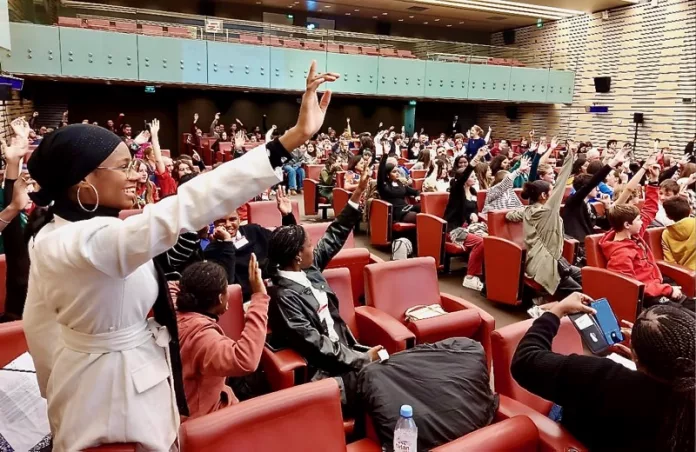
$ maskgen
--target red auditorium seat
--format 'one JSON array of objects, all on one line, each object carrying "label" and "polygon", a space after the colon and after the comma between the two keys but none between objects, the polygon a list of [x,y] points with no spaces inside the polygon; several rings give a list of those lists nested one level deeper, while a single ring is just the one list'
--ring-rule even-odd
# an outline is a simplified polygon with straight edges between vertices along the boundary
[{"label": "red auditorium seat", "polygon": [[[366,303],[403,324],[414,333],[419,343],[429,343],[452,337],[469,337],[480,342],[486,353],[489,369],[491,358],[491,333],[495,327],[495,320],[490,314],[464,299],[440,292],[434,258],[426,257],[386,262],[367,266],[365,270],[366,286]],[[429,305],[439,303],[448,314],[441,316],[414,322],[407,322],[404,316],[405,310],[418,305]]]},{"label": "red auditorium seat", "polygon": [[[305,230],[309,236],[311,241],[315,246],[324,235],[331,222],[323,222],[321,223],[303,223],[302,225]],[[353,232],[351,232],[342,249],[355,248],[355,241],[354,237]]]},{"label": "red auditorium seat", "polygon": [[312,50],[323,51],[325,50],[325,44],[321,42],[317,41],[305,40],[304,43],[304,48],[308,50]]},{"label": "red auditorium seat", "polygon": [[327,43],[327,50],[328,52],[339,53],[341,52],[341,46],[338,44],[333,44],[329,43],[328,45]]},{"label": "red auditorium seat", "polygon": [[252,35],[240,34],[239,41],[240,39],[240,43],[245,44],[253,44],[257,45],[261,43],[258,36],[254,35]]},{"label": "red auditorium seat", "polygon": [[65,17],[60,16],[62,17],[58,17],[58,25],[61,26],[66,27],[70,27],[83,28],[84,24],[83,23],[83,19],[79,18]]},{"label": "red auditorium seat", "polygon": [[382,200],[377,199],[373,199],[370,205],[369,226],[370,244],[377,246],[385,246],[391,244],[393,237],[393,233],[404,234],[410,231],[416,230],[416,224],[400,222],[393,222],[393,208],[392,204]]},{"label": "red auditorium seat", "polygon": [[137,33],[138,30],[136,22],[128,22],[116,21],[114,22],[115,26],[115,31],[127,33]]},{"label": "red auditorium seat", "polygon": [[[332,207],[336,216],[345,208],[353,193],[343,188],[337,188],[332,189],[333,196]],[[358,225],[356,225],[356,229],[360,228],[358,223]]]},{"label": "red auditorium seat", "polygon": [[142,24],[141,26],[141,30],[143,34],[153,36],[163,36],[164,32],[162,27],[158,25],[154,25]]},{"label": "red auditorium seat", "polygon": [[0,323],[0,344],[3,344],[0,348],[0,368],[4,367],[9,363],[24,353],[27,352],[28,348],[24,334],[22,320],[12,322]]},{"label": "red auditorium seat", "polygon": [[107,30],[105,31],[111,30],[111,24],[109,20],[105,19],[86,19],[85,22],[87,28],[99,30]]},{"label": "red auditorium seat", "polygon": [[380,56],[389,57],[394,57],[398,56],[396,49],[390,48],[380,48],[379,50],[379,54]]},{"label": "red auditorium seat", "polygon": [[325,165],[321,164],[312,164],[308,165],[304,165],[305,173],[307,179],[320,180],[320,176],[321,172]]},{"label": "red auditorium seat", "polygon": [[342,48],[344,53],[351,54],[360,54],[360,50],[358,46],[352,45],[343,45]]},{"label": "red auditorium seat", "polygon": [[0,314],[5,313],[6,293],[6,274],[7,270],[6,266],[6,257],[3,253],[0,257]]},{"label": "red auditorium seat", "polygon": [[422,213],[417,214],[417,248],[419,257],[424,257],[429,256],[435,259],[436,265],[438,269],[443,268],[446,273],[449,273],[450,267],[450,261],[453,256],[461,256],[467,253],[459,246],[449,241],[447,234],[447,224],[444,218],[445,209],[449,198],[449,193],[421,193],[421,205]]},{"label": "red auditorium seat", "polygon": [[362,53],[368,55],[376,56],[380,55],[380,53],[377,49],[376,47],[368,46],[361,46]]},{"label": "red auditorium seat", "polygon": [[[282,216],[278,210],[276,200],[270,201],[256,201],[248,203],[248,222],[256,224],[268,228],[275,228],[282,225]],[[291,201],[292,207],[292,212],[298,224],[301,218],[299,212],[299,205],[297,201]]]},{"label": "red auditorium seat", "polygon": [[423,179],[425,178],[427,174],[427,170],[412,170],[411,173],[411,178],[414,179]]},{"label": "red auditorium seat", "polygon": [[171,37],[190,38],[192,37],[191,32],[189,28],[183,27],[168,27],[167,31],[167,35]]},{"label": "red auditorium seat", "polygon": [[340,394],[337,382],[333,379],[326,379],[255,398],[199,418],[193,419],[183,423],[180,429],[180,442],[182,451],[211,452],[226,452],[249,451],[268,452],[280,450],[312,452],[340,451],[357,452],[381,452],[381,446],[368,439],[346,445],[341,412]]},{"label": "red auditorium seat", "polygon": [[123,220],[133,215],[136,215],[142,213],[142,210],[138,209],[130,209],[126,210],[123,210],[119,212],[119,218]]},{"label": "red auditorium seat", "polygon": [[416,190],[422,190],[423,184],[425,179],[423,178],[412,178],[412,188]]},{"label": "red auditorium seat", "polygon": [[[531,408],[545,416],[549,413],[553,403],[529,392],[517,384],[510,371],[512,359],[519,343],[533,323],[533,319],[524,320],[493,331],[491,338],[495,392],[513,399]],[[552,350],[557,353],[565,355],[576,354],[583,355],[582,339],[568,317],[561,320],[559,330],[552,343]]]},{"label": "red auditorium seat", "polygon": [[319,189],[321,185],[318,180],[309,178],[303,179],[303,196],[305,215],[310,216],[318,215],[321,210],[322,219],[327,219],[328,215],[328,209],[332,207],[327,198],[320,196]]},{"label": "red auditorium seat", "polygon": [[670,263],[664,260],[664,256],[662,246],[662,233],[666,228],[648,228],[644,237],[656,260],[659,268],[663,276],[667,276],[676,282],[676,284],[682,287],[682,292],[689,297],[696,297],[696,272],[687,268],[674,263]]},{"label": "red auditorium seat", "polygon": [[302,49],[302,45],[300,41],[289,39],[284,39],[283,43],[285,47],[297,49]]},{"label": "red auditorium seat", "polygon": [[616,316],[620,320],[634,321],[642,309],[645,285],[641,282],[635,279],[606,269],[606,261],[598,243],[604,234],[596,234],[585,237],[585,245],[587,264],[582,270],[582,278],[583,292],[594,299],[607,298]]},{"label": "red auditorium seat", "polygon": [[237,284],[228,285],[228,309],[219,319],[218,323],[225,333],[226,336],[235,340],[240,340],[243,329],[244,329],[245,315],[243,308],[243,296],[241,286]]},{"label": "red auditorium seat", "polygon": [[[545,293],[542,287],[530,278],[525,277],[526,255],[526,250],[524,242],[523,223],[508,222],[504,216],[510,210],[488,211],[487,220],[489,236],[484,237],[484,258],[487,298],[492,301],[507,304],[518,305],[522,302],[523,288],[525,284],[541,294]],[[578,241],[571,239],[565,239],[563,255],[569,262],[573,262]]]},{"label": "red auditorium seat", "polygon": [[384,262],[382,259],[370,253],[368,249],[364,248],[350,248],[344,247],[329,263],[327,269],[336,268],[348,268],[350,272],[351,276],[353,291],[353,299],[356,306],[363,305],[365,291],[364,276],[364,269],[367,265]]},{"label": "red auditorium seat", "polygon": [[161,152],[162,156],[166,157],[170,157],[171,159],[171,151],[168,149],[161,149]]},{"label": "red auditorium seat", "polygon": [[399,57],[404,58],[416,58],[416,56],[412,54],[413,53],[409,50],[397,50],[397,53]]}]

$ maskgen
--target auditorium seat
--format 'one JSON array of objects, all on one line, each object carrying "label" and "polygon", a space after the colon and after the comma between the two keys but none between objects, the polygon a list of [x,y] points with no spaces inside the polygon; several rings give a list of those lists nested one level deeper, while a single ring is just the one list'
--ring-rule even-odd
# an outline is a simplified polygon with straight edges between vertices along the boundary
[{"label": "auditorium seat", "polygon": [[111,24],[109,20],[103,19],[85,19],[86,28],[106,31],[111,30]]},{"label": "auditorium seat", "polygon": [[393,208],[392,204],[382,200],[376,199],[372,199],[370,205],[369,226],[370,244],[377,246],[385,246],[391,244],[394,234],[403,235],[416,230],[416,224],[401,222],[393,222]]},{"label": "auditorium seat", "polygon": [[253,44],[257,45],[261,43],[258,36],[254,35],[252,35],[240,34],[239,41],[240,39],[240,43],[245,44]]},{"label": "auditorium seat", "polygon": [[333,44],[329,43],[328,45],[327,43],[327,50],[328,52],[339,53],[341,52],[341,48],[339,44]]},{"label": "auditorium seat", "polygon": [[228,309],[224,314],[219,317],[218,324],[223,330],[226,336],[235,340],[240,340],[243,329],[244,329],[245,315],[243,308],[243,296],[241,286],[238,284],[233,284],[228,286]]},{"label": "auditorium seat", "polygon": [[68,17],[64,17],[60,16],[59,18],[58,16],[58,25],[64,27],[68,27],[83,28],[84,26],[83,19],[79,18]]},{"label": "auditorium seat", "polygon": [[[331,222],[323,222],[319,223],[303,223],[302,225],[304,229],[310,238],[313,245],[316,246],[319,241],[323,236],[328,228],[331,224]],[[351,248],[355,248],[355,241],[354,236],[352,230],[343,247],[343,249]]]},{"label": "auditorium seat", "polygon": [[0,368],[4,367],[9,363],[24,353],[28,350],[23,328],[23,322],[20,320],[11,322],[0,323],[0,347]]},{"label": "auditorium seat", "polygon": [[676,285],[682,286],[682,292],[689,297],[696,297],[696,272],[687,268],[674,263],[670,263],[664,260],[662,244],[662,234],[665,229],[664,227],[661,228],[648,228],[644,237],[655,258],[662,275],[670,278],[676,282]]},{"label": "auditorium seat", "polygon": [[385,57],[397,57],[398,55],[396,51],[396,49],[391,48],[387,48],[381,47],[379,50],[379,55]]},{"label": "auditorium seat", "polygon": [[343,45],[342,48],[344,53],[351,54],[360,54],[360,50],[358,46],[352,45]]},{"label": "auditorium seat", "polygon": [[583,292],[594,299],[607,298],[618,320],[634,321],[642,309],[645,285],[636,279],[606,269],[607,262],[598,244],[604,234],[596,234],[585,237],[585,245],[587,265],[582,268],[582,280]]},{"label": "auditorium seat", "polygon": [[189,28],[183,27],[168,27],[167,31],[167,35],[171,37],[189,38],[193,37],[191,35],[191,31]]},{"label": "auditorium seat", "polygon": [[325,165],[321,164],[310,164],[304,165],[305,173],[305,178],[310,179],[316,180],[320,180],[320,176],[321,172]]},{"label": "auditorium seat", "polygon": [[128,33],[137,33],[138,30],[136,22],[130,22],[118,21],[118,20],[114,22],[115,26],[115,31],[119,32]]},{"label": "auditorium seat", "polygon": [[[324,43],[316,41],[306,40],[304,42],[304,48],[308,50],[312,50],[323,51],[325,50],[325,46]],[[337,50],[329,50],[331,51],[338,52],[338,48]]]},{"label": "auditorium seat", "polygon": [[161,153],[163,157],[170,157],[171,159],[171,151],[168,149],[161,149]]},{"label": "auditorium seat", "polygon": [[291,39],[284,39],[283,41],[283,45],[288,48],[301,49],[302,49],[302,45],[300,41],[295,40]]},{"label": "auditorium seat", "polygon": [[[270,201],[255,201],[248,203],[248,222],[272,229],[282,225],[282,216],[277,207],[277,203],[274,199]],[[299,209],[299,203],[295,200],[291,201],[293,214],[297,223],[299,224],[301,220]]]},{"label": "auditorium seat", "polygon": [[182,451],[211,452],[226,452],[249,451],[268,452],[280,450],[312,452],[340,451],[357,452],[380,452],[382,447],[368,439],[347,446],[344,431],[341,410],[340,393],[338,385],[335,379],[325,379],[261,396],[183,423],[180,429],[180,442]]},{"label": "auditorium seat", "polygon": [[422,178],[412,178],[412,188],[416,190],[421,191],[423,187],[424,180],[426,179]]},{"label": "auditorium seat", "polygon": [[[511,324],[493,331],[491,335],[491,341],[493,360],[494,384],[495,392],[513,399],[531,408],[545,416],[549,414],[553,402],[551,402],[531,393],[519,385],[514,379],[511,373],[511,365],[513,357],[519,343],[533,323],[533,318],[524,321]],[[565,355],[576,354],[583,355],[583,348],[582,339],[569,318],[565,316],[562,320],[557,334],[552,342],[552,350],[556,353]]]},{"label": "auditorium seat", "polygon": [[[500,303],[515,305],[521,304],[525,285],[541,295],[553,297],[554,294],[547,294],[543,288],[531,278],[525,276],[526,258],[526,249],[524,241],[523,222],[516,223],[507,221],[505,216],[510,210],[499,210],[497,211],[489,211],[487,217],[488,231],[489,235],[484,238],[484,258],[487,299]],[[563,256],[570,262],[574,262],[574,257],[577,247],[577,241],[573,239],[565,239],[564,243]]]},{"label": "auditorium seat", "polygon": [[427,170],[412,170],[410,175],[412,179],[423,179],[425,178],[427,174]]},{"label": "auditorium seat", "polygon": [[156,25],[141,24],[141,30],[142,34],[152,36],[163,36],[164,32],[162,26]]},{"label": "auditorium seat", "polygon": [[367,265],[383,262],[383,260],[365,248],[344,247],[329,263],[327,269],[336,268],[348,268],[350,272],[351,276],[353,292],[353,299],[356,306],[364,304],[365,287],[364,280],[364,270]]},{"label": "auditorium seat", "polygon": [[[337,187],[332,190],[333,195],[332,206],[335,215],[337,215],[345,208],[353,193],[343,188],[339,188]],[[356,225],[356,229],[359,229],[360,224],[359,223]]]},{"label": "auditorium seat", "polygon": [[[495,320],[490,314],[464,299],[440,292],[434,258],[427,257],[400,260],[369,265],[365,268],[366,302],[367,306],[371,306],[397,320],[414,333],[418,343],[430,343],[452,337],[469,337],[480,342],[486,354],[489,370],[491,361],[491,351],[490,336],[495,326]],[[414,322],[405,321],[405,311],[413,306],[439,304],[448,314]]]},{"label": "auditorium seat", "polygon": [[376,47],[368,46],[361,46],[362,53],[366,55],[376,56],[380,55],[380,53],[377,49]]},{"label": "auditorium seat", "polygon": [[5,312],[6,294],[6,285],[7,269],[6,258],[5,254],[1,254],[0,257],[0,314],[3,314]]},{"label": "auditorium seat", "polygon": [[442,268],[445,273],[449,273],[450,269],[451,258],[455,256],[462,256],[466,254],[462,247],[449,241],[447,230],[447,223],[444,219],[445,208],[449,199],[449,193],[421,193],[421,208],[422,212],[417,215],[416,226],[417,224],[417,249],[419,258],[429,256],[435,259],[438,270]]},{"label": "auditorium seat", "polygon": [[412,54],[413,53],[409,50],[397,50],[397,53],[399,57],[404,58],[412,58],[410,59],[416,58],[416,56]]},{"label": "auditorium seat", "polygon": [[320,195],[319,190],[322,186],[317,179],[313,179],[309,178],[304,179],[302,188],[303,192],[304,212],[306,216],[313,216],[318,215],[320,211],[322,219],[328,219],[328,209],[332,207],[327,198]]}]

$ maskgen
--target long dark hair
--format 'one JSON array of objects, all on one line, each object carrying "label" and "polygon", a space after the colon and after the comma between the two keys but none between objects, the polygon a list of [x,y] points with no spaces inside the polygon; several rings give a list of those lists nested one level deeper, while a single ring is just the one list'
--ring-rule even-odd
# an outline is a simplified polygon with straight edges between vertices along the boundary
[{"label": "long dark hair", "polygon": [[656,305],[642,313],[636,321],[632,331],[631,340],[633,351],[641,368],[651,377],[668,385],[672,391],[665,404],[666,410],[663,417],[663,421],[657,433],[658,450],[674,452],[691,450],[695,449],[695,398],[694,394],[696,387],[696,319],[693,313],[680,307],[669,305]]},{"label": "long dark hair", "polygon": [[190,312],[205,313],[220,303],[220,295],[224,293],[227,289],[228,284],[227,273],[223,267],[215,263],[208,261],[194,263],[186,268],[183,273],[180,282],[180,291],[177,297],[177,309],[182,312]]},{"label": "long dark hair", "polygon": [[524,184],[522,193],[521,194],[522,199],[529,200],[533,204],[538,202],[542,194],[549,193],[551,189],[551,185],[549,182],[541,180],[537,180],[532,182],[528,182]]},{"label": "long dark hair", "polygon": [[276,277],[278,271],[290,266],[290,265],[303,248],[306,240],[307,235],[305,229],[300,225],[289,225],[277,228],[274,230],[269,241],[267,259],[266,270],[271,277]]}]

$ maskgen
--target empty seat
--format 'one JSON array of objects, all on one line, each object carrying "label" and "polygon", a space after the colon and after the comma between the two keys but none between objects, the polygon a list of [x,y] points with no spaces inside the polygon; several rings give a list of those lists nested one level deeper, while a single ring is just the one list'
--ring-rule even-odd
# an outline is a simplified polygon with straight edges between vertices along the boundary
[{"label": "empty seat", "polygon": [[161,36],[164,34],[163,29],[161,26],[153,25],[142,24],[141,26],[141,30],[143,34],[147,35],[156,36]]},{"label": "empty seat", "polygon": [[[253,223],[268,228],[274,228],[282,225],[282,215],[278,210],[276,201],[256,201],[248,203],[248,219],[249,223]],[[297,201],[291,201],[292,207],[292,212],[297,222],[300,222],[299,206]]]},{"label": "empty seat", "polygon": [[111,24],[109,20],[103,19],[86,19],[85,22],[87,28],[101,30],[111,30]]},{"label": "empty seat", "polygon": [[191,32],[188,28],[184,27],[168,27],[167,34],[167,35],[172,37],[191,38]]},{"label": "empty seat", "polygon": [[379,55],[382,56],[391,57],[398,56],[398,55],[395,49],[391,48],[380,48],[379,51]]},{"label": "empty seat", "polygon": [[252,35],[240,34],[240,43],[245,44],[260,44],[259,37],[255,35]]},{"label": "empty seat", "polygon": [[290,48],[301,49],[302,45],[300,41],[289,39],[285,39],[283,42],[284,46]]},{"label": "empty seat", "polygon": [[83,26],[83,19],[79,18],[65,17],[58,17],[58,24],[59,26],[68,27],[73,27],[82,28]]},{"label": "empty seat", "polygon": [[337,44],[333,44],[329,43],[327,46],[327,51],[337,53],[341,52],[341,46]]},{"label": "empty seat", "polygon": [[[325,45],[321,42],[315,41],[304,41],[304,45],[305,49],[310,50],[317,50],[322,51],[325,49]],[[336,50],[328,50],[334,52],[338,52],[340,49],[337,48]]]},{"label": "empty seat", "polygon": [[135,22],[127,22],[115,21],[114,23],[116,32],[117,31],[127,33],[137,33],[137,23]]},{"label": "empty seat", "polygon": [[362,49],[362,53],[368,55],[380,55],[380,52],[378,51],[376,47],[366,46],[362,46],[361,49]]},{"label": "empty seat", "polygon": [[409,50],[397,50],[397,54],[399,57],[406,58],[416,58],[416,56],[412,54],[413,53]]},{"label": "empty seat", "polygon": [[349,54],[360,54],[360,50],[358,46],[352,45],[343,45],[342,48],[343,48],[343,52]]}]

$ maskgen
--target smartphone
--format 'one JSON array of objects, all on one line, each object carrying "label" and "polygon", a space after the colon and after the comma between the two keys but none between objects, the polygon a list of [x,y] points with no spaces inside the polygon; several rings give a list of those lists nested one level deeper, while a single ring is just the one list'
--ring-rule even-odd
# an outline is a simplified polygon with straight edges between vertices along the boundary
[{"label": "smartphone", "polygon": [[608,301],[604,298],[591,302],[591,307],[595,309],[596,313],[595,317],[600,327],[604,334],[605,339],[609,345],[613,345],[624,340],[618,321]]},{"label": "smartphone", "polygon": [[603,354],[609,347],[609,346],[601,329],[593,315],[586,313],[570,314],[569,317],[580,334],[583,340],[583,341],[593,354]]}]

